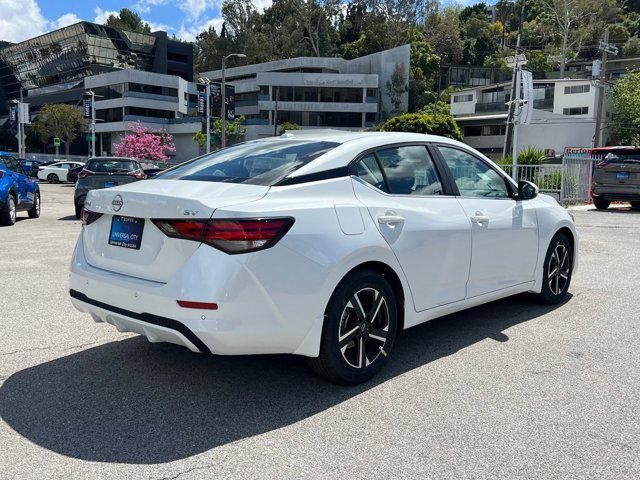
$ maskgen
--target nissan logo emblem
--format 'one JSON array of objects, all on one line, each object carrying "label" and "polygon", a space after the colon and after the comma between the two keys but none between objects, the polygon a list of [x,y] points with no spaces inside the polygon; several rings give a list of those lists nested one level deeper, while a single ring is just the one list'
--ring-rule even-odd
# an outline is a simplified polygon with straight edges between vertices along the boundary
[{"label": "nissan logo emblem", "polygon": [[117,212],[120,211],[123,205],[123,200],[121,196],[120,195],[116,195],[112,201],[112,204],[113,210]]}]

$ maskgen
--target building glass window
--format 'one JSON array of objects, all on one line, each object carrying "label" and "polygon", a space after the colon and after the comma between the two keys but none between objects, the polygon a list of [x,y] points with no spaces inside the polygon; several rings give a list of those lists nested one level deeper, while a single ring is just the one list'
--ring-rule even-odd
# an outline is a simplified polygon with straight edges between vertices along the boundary
[{"label": "building glass window", "polygon": [[466,94],[462,95],[454,95],[453,98],[453,102],[456,103],[468,102],[473,101],[473,94]]},{"label": "building glass window", "polygon": [[464,129],[464,135],[465,137],[476,136],[481,136],[482,134],[482,127],[480,126],[465,126]]},{"label": "building glass window", "polygon": [[573,94],[588,93],[590,90],[590,85],[588,84],[584,84],[582,85],[565,86],[564,91],[565,94]]},{"label": "building glass window", "polygon": [[563,111],[563,115],[585,115],[589,113],[589,108],[590,107],[587,106],[583,107],[576,107],[564,108]]}]

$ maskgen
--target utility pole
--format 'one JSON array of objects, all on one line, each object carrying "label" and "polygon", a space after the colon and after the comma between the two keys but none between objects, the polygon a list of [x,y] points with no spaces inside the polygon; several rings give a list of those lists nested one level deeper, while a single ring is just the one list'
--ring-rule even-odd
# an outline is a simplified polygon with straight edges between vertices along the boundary
[{"label": "utility pole", "polygon": [[602,42],[600,42],[600,48],[602,51],[602,62],[600,72],[598,90],[598,98],[594,138],[593,147],[599,147],[603,146],[602,136],[603,125],[603,120],[605,115],[606,79],[606,69],[608,57],[608,54],[617,55],[618,49],[613,44],[609,44],[609,30],[607,29],[604,33],[604,38]]},{"label": "utility pole", "polygon": [[[518,68],[514,66],[512,77],[510,104],[508,109],[508,113],[504,143],[503,148],[503,158],[507,157],[507,153],[512,149],[512,140],[514,115],[516,106],[514,102],[516,94],[516,86],[517,72]],[[518,33],[516,45],[516,55],[519,53],[523,28],[524,13],[526,0],[522,0],[520,13]]]},{"label": "utility pole", "polygon": [[12,114],[11,112],[12,120],[14,117],[18,128],[17,136],[18,140],[18,156],[22,158],[23,156],[22,152],[23,148],[22,122],[22,102],[16,99],[11,101],[14,105],[12,108]]}]

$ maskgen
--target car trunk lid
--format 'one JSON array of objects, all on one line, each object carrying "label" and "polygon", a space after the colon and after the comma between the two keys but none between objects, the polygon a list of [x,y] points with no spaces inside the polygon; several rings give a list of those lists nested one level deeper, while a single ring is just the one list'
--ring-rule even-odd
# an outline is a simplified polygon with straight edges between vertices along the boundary
[{"label": "car trunk lid", "polygon": [[[264,186],[187,180],[145,180],[122,186],[100,190],[91,190],[84,207],[89,210],[104,215],[82,229],[85,256],[92,266],[117,273],[159,282],[167,282],[200,246],[199,242],[168,237],[155,226],[150,219],[209,219],[216,209],[258,200],[268,193],[269,187]],[[143,223],[138,248],[128,248],[113,244],[112,227],[115,216],[141,219]]]}]

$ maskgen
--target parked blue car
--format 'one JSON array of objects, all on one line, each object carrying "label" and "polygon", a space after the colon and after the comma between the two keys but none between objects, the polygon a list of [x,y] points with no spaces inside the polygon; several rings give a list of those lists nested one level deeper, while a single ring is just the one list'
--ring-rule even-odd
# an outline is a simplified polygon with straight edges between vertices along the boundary
[{"label": "parked blue car", "polygon": [[20,211],[27,211],[30,218],[38,218],[40,215],[40,194],[37,182],[29,177],[20,163],[15,156],[10,153],[0,151],[0,225],[9,226],[14,224],[16,220],[16,214]]}]

